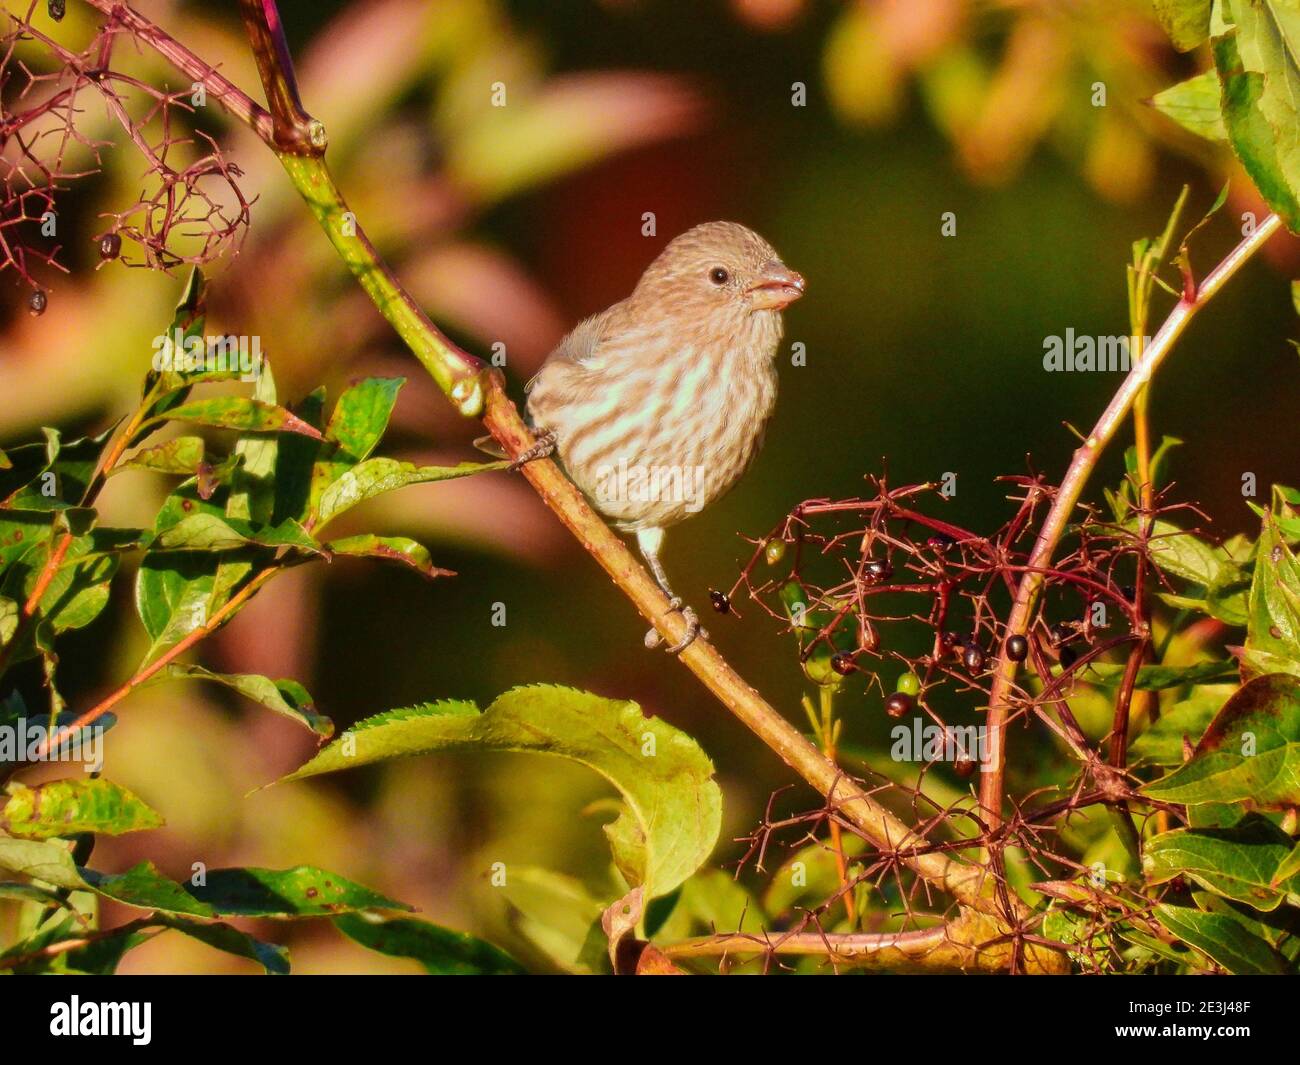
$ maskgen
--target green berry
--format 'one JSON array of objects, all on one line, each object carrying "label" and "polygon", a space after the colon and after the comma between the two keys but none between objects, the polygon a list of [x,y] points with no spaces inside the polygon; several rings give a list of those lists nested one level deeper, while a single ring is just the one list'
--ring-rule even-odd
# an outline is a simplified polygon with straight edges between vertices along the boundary
[{"label": "green berry", "polygon": [[920,680],[915,673],[909,671],[900,675],[897,680],[896,687],[896,691],[910,696],[914,696],[918,694],[920,690]]}]

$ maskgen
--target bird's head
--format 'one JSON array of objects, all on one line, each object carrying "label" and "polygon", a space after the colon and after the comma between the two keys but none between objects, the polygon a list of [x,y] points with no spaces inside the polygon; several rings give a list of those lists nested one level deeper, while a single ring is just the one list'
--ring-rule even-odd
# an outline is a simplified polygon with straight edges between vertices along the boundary
[{"label": "bird's head", "polygon": [[765,311],[776,315],[805,292],[804,277],[786,266],[771,245],[756,233],[742,225],[729,222],[709,222],[695,227],[673,239],[645,272],[637,287],[638,296],[666,302],[675,313],[735,319],[738,325],[748,316]]}]

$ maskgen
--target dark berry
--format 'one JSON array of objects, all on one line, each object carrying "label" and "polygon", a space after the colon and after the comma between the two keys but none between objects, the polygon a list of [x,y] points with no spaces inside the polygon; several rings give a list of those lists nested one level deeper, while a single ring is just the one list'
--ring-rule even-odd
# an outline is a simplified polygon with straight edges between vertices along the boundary
[{"label": "dark berry", "polygon": [[99,241],[99,253],[102,260],[109,261],[117,259],[121,252],[122,242],[120,235],[116,233],[104,234]]},{"label": "dark berry", "polygon": [[978,645],[972,642],[965,647],[962,656],[963,663],[968,672],[975,674],[983,670],[985,663],[985,653]]},{"label": "dark berry", "polygon": [[950,537],[944,534],[936,534],[928,538],[926,545],[937,552],[945,552],[955,545],[955,541]]},{"label": "dark berry", "polygon": [[710,590],[709,595],[712,606],[715,611],[721,614],[726,614],[730,612],[731,608],[729,597],[723,592],[716,590]]},{"label": "dark berry", "polygon": [[854,661],[853,655],[847,652],[838,652],[831,657],[831,667],[839,675],[847,675],[853,672],[856,667]]},{"label": "dark berry", "polygon": [[900,718],[912,710],[914,706],[914,699],[909,695],[903,692],[896,692],[889,696],[885,703],[886,714],[894,718]]},{"label": "dark berry", "polygon": [[959,637],[957,633],[952,631],[945,631],[941,634],[940,641],[941,647],[946,651],[951,651],[959,644]]},{"label": "dark berry", "polygon": [[64,18],[66,11],[66,0],[47,0],[47,11],[50,18],[54,21],[60,21]]},{"label": "dark berry", "polygon": [[1128,585],[1121,588],[1121,593],[1126,600],[1133,601],[1136,597],[1136,590],[1135,586]]},{"label": "dark berry", "polygon": [[976,768],[976,764],[975,760],[962,754],[954,763],[953,768],[955,773],[963,779],[968,778],[973,774]]},{"label": "dark berry", "polygon": [[28,306],[29,312],[33,317],[42,315],[45,311],[48,303],[48,299],[46,293],[42,290],[37,289],[30,294],[28,301]]},{"label": "dark berry", "polygon": [[1059,646],[1069,641],[1074,636],[1074,632],[1067,626],[1063,624],[1056,624],[1051,627],[1049,631],[1051,640],[1054,645]]},{"label": "dark berry", "polygon": [[891,563],[887,560],[872,560],[867,562],[864,568],[868,576],[875,580],[885,580],[892,576],[894,571]]},{"label": "dark berry", "polygon": [[1016,634],[1009,637],[1006,642],[1006,654],[1011,661],[1022,662],[1026,659],[1029,649],[1029,645],[1025,636]]}]

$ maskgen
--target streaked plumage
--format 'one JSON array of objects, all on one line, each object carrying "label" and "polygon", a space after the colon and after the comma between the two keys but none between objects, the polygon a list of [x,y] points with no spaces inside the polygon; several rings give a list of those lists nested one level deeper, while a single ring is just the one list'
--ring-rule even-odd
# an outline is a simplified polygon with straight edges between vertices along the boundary
[{"label": "streaked plumage", "polygon": [[619,530],[633,531],[666,593],[672,598],[657,557],[663,529],[689,516],[730,490],[756,455],[775,404],[778,378],[773,360],[782,334],[781,310],[803,292],[803,278],[786,268],[773,248],[753,231],[735,223],[717,222],[697,226],[673,240],[645,271],[630,297],[581,322],[557,347],[528,386],[527,414],[538,434],[554,434],[555,451],[570,477]]}]

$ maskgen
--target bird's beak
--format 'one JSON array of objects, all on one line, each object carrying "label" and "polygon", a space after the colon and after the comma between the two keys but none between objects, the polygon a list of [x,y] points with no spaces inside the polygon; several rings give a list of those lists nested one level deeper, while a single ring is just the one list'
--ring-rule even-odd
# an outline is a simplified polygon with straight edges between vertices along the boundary
[{"label": "bird's beak", "polygon": [[748,288],[747,292],[751,299],[751,304],[754,309],[766,309],[781,310],[802,296],[805,289],[805,281],[802,275],[788,268],[778,260],[773,260],[764,267],[757,281]]}]

